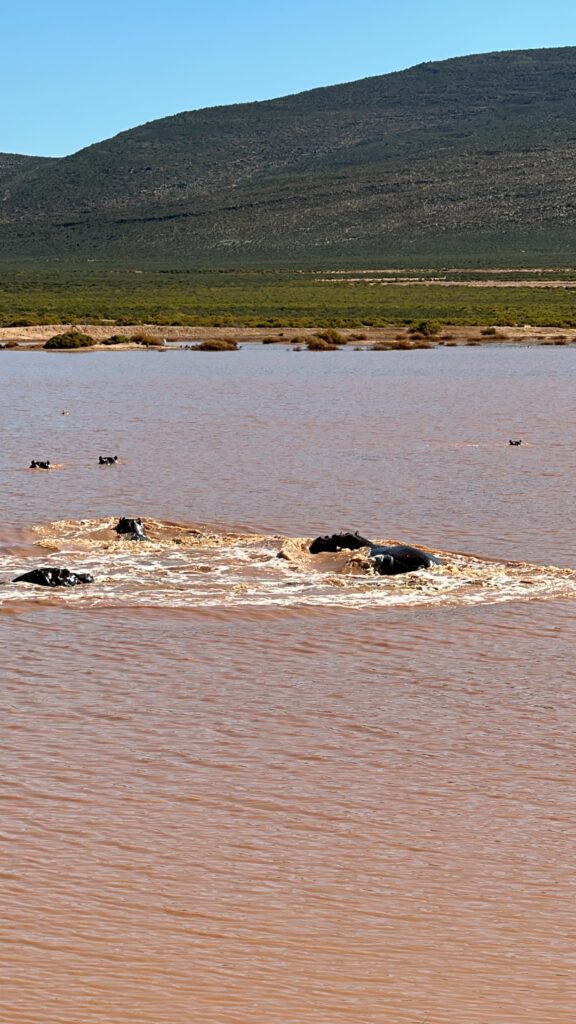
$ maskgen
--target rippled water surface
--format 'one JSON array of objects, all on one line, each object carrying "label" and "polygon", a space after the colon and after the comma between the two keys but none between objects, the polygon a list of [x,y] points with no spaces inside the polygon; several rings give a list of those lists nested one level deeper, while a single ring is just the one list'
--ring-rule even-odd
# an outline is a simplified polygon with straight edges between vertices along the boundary
[{"label": "rippled water surface", "polygon": [[[253,347],[234,353],[1,353],[0,668],[0,1021],[5,1024],[572,1024],[576,1006],[574,843],[576,557],[574,552],[576,352],[564,348],[427,350],[407,353],[297,353]],[[388,580],[301,556],[305,538],[343,528],[441,551],[443,566]],[[97,579],[91,587],[55,592],[9,582],[16,573],[43,563],[89,569]],[[119,515],[144,516],[152,540],[143,546],[117,540],[111,528]],[[60,467],[50,472],[27,470],[31,458],[49,459]],[[118,466],[98,467],[99,454],[119,454]]]}]

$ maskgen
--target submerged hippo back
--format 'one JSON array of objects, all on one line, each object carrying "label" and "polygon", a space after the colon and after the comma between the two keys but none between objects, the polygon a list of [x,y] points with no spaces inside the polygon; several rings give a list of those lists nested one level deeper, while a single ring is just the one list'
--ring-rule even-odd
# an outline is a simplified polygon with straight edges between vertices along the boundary
[{"label": "submerged hippo back", "polygon": [[415,571],[421,568],[427,568],[434,564],[441,564],[441,560],[435,556],[416,548],[405,545],[371,545],[370,556],[377,572],[382,575],[395,575]]},{"label": "submerged hippo back", "polygon": [[341,550],[357,550],[363,547],[370,546],[371,542],[357,533],[345,532],[341,533],[318,537],[313,540],[309,547],[309,553],[316,554],[326,552],[337,552]]},{"label": "submerged hippo back", "polygon": [[71,587],[79,584],[94,583],[94,577],[87,573],[73,572],[65,568],[51,567],[40,567],[25,573],[13,579],[13,583],[22,582],[32,583],[39,586],[50,587]]}]

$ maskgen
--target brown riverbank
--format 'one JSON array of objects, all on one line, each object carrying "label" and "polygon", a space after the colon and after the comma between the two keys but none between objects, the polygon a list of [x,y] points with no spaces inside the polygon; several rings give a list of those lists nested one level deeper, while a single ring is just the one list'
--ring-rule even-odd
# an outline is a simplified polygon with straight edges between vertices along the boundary
[{"label": "brown riverbank", "polygon": [[[131,338],[144,332],[166,343],[195,343],[210,339],[234,339],[242,344],[274,342],[278,344],[290,344],[296,338],[304,344],[323,328],[254,328],[157,326],[152,324],[124,326],[120,328],[80,324],[27,326],[0,328],[0,346],[14,341],[23,349],[37,349],[53,336],[69,329],[77,329],[95,339],[97,350],[110,351],[141,347],[141,342],[110,346],[102,343],[116,332]],[[496,344],[517,345],[570,344],[576,342],[576,330],[551,327],[506,327],[494,325],[495,333],[485,334],[486,329],[475,326],[446,326],[429,341],[435,344],[445,345]],[[368,346],[380,343],[392,343],[398,339],[409,338],[407,331],[396,326],[382,327],[363,326],[355,329],[343,329],[339,332],[349,345]]]}]

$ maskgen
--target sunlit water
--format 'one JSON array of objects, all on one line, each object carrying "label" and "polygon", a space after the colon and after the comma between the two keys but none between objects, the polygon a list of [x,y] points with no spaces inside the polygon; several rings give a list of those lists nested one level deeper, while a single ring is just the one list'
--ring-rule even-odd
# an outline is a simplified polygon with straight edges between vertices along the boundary
[{"label": "sunlit water", "polygon": [[[457,349],[394,353],[298,353],[248,347],[237,353],[1,353],[0,624],[1,660],[0,1021],[13,1024],[573,1024],[576,1001],[574,938],[575,578],[574,528],[576,352],[569,349]],[[345,528],[442,552],[443,566],[393,579],[356,575],[343,566],[277,558],[288,537],[308,537]],[[73,591],[50,591],[8,582],[19,572],[43,563],[90,570],[97,582]],[[149,524],[150,544],[119,541],[110,529],[119,515],[142,516]],[[49,473],[27,470],[31,458],[47,458],[62,467]],[[98,467],[99,454],[119,454],[118,466]]]}]

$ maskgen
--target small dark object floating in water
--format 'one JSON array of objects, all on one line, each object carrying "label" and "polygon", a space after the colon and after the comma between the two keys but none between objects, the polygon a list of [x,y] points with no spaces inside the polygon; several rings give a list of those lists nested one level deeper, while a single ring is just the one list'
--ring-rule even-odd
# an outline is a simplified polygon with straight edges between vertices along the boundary
[{"label": "small dark object floating in water", "polygon": [[47,587],[71,587],[80,584],[94,583],[94,577],[87,573],[80,573],[71,571],[65,568],[47,567],[42,567],[30,571],[14,578],[12,582],[25,582]]},{"label": "small dark object floating in water", "polygon": [[34,468],[45,470],[49,470],[51,466],[51,462],[48,460],[32,460],[30,464],[30,469],[36,469]]},{"label": "small dark object floating in water", "polygon": [[512,446],[519,446],[522,444],[522,440],[513,440],[509,439],[509,445]]},{"label": "small dark object floating in water", "polygon": [[112,465],[118,462],[118,456],[116,455],[114,456],[99,456],[99,465]]},{"label": "small dark object floating in water", "polygon": [[144,541],[148,539],[145,532],[144,524],[140,518],[134,519],[122,517],[114,528],[115,532],[131,540],[140,540]]},{"label": "small dark object floating in water", "polygon": [[381,575],[395,575],[415,571],[421,568],[428,568],[434,564],[441,564],[441,560],[437,557],[414,547],[403,545],[377,545],[356,533],[346,532],[317,538],[309,545],[309,553],[314,554],[325,552],[337,552],[345,549],[350,550],[356,550],[363,547],[369,547],[369,556],[377,573]]}]

